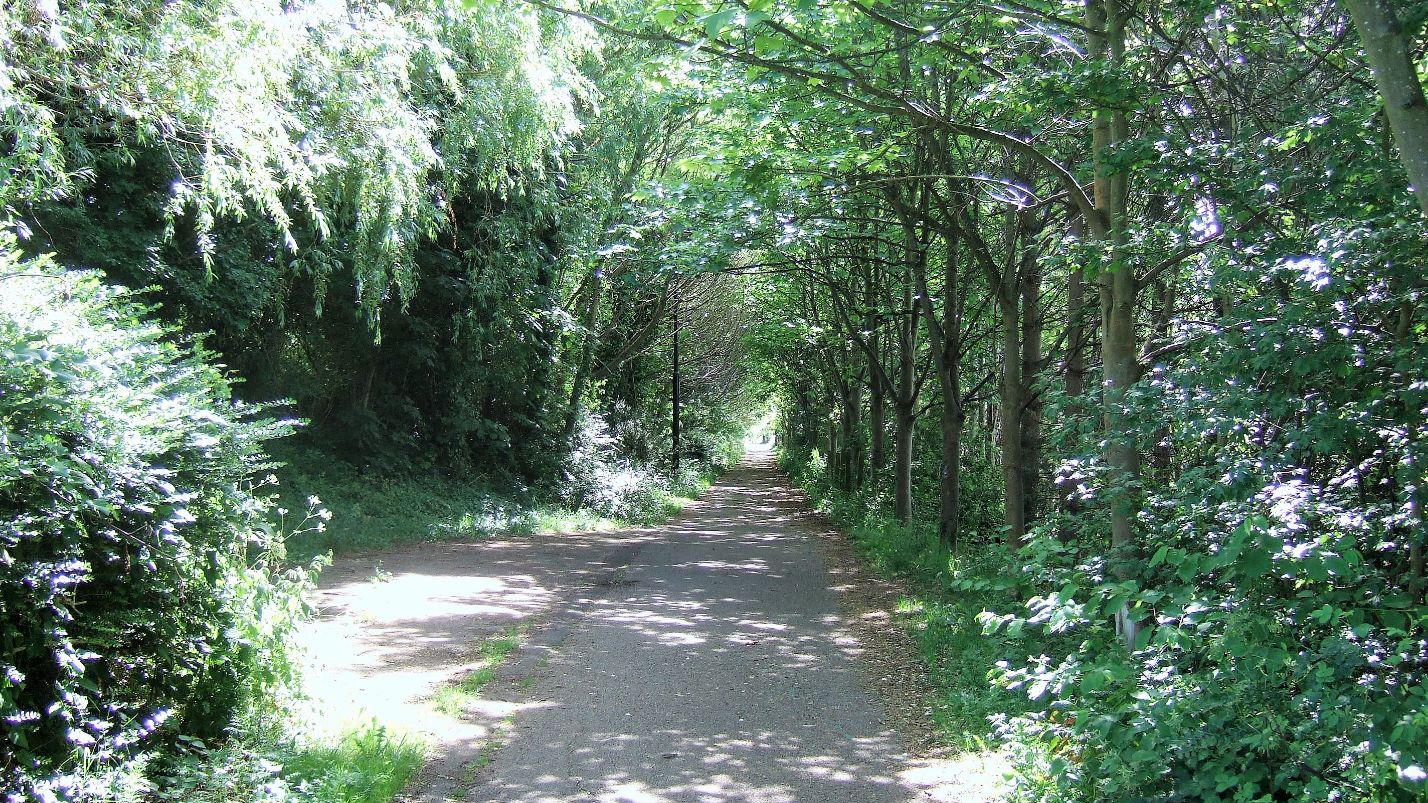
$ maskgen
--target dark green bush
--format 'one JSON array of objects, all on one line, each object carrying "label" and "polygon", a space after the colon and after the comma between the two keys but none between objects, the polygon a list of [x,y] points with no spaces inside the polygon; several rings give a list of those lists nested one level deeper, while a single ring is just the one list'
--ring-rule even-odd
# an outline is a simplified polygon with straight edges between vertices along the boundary
[{"label": "dark green bush", "polygon": [[260,444],[289,430],[289,424],[263,420],[257,409],[233,402],[221,372],[205,362],[200,347],[175,344],[165,328],[146,322],[149,311],[87,273],[60,273],[43,260],[19,261],[11,242],[0,242],[0,620],[0,793],[13,800],[80,797],[83,780],[180,736],[208,739],[222,734],[245,703],[289,679],[284,650],[287,629],[300,609],[301,573],[278,575],[281,538],[266,522],[267,502],[255,494],[255,472],[265,469]]}]

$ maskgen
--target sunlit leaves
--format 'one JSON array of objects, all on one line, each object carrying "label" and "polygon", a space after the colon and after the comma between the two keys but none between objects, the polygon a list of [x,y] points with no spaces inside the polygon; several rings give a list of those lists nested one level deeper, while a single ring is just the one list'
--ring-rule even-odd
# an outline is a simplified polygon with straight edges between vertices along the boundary
[{"label": "sunlit leaves", "polygon": [[578,129],[573,107],[589,90],[576,65],[595,45],[587,26],[570,19],[543,26],[533,10],[500,4],[429,1],[395,8],[385,4],[351,9],[332,3],[168,3],[147,11],[135,4],[91,5],[64,10],[54,23],[65,32],[65,47],[55,48],[40,25],[16,7],[5,7],[20,34],[2,42],[5,119],[18,147],[5,157],[10,178],[0,185],[0,207],[24,203],[81,188],[92,155],[78,139],[61,140],[57,120],[107,133],[117,148],[165,147],[172,155],[174,173],[167,208],[172,219],[190,219],[197,249],[209,259],[219,246],[213,236],[219,222],[257,214],[277,226],[289,251],[339,231],[349,234],[358,301],[373,315],[386,297],[409,298],[414,289],[412,249],[450,223],[441,201],[455,185],[473,180],[506,193],[525,175],[542,169],[552,146]]}]

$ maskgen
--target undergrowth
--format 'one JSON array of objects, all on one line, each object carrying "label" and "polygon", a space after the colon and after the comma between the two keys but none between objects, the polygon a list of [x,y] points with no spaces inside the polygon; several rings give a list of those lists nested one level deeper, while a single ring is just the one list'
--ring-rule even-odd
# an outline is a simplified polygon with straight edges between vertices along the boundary
[{"label": "undergrowth", "polygon": [[102,797],[109,800],[151,800],[169,803],[390,803],[420,768],[425,758],[425,745],[411,737],[394,734],[375,722],[362,723],[331,736],[289,732],[295,725],[285,713],[261,724],[250,723],[240,726],[230,738],[215,747],[192,741],[181,753],[162,759],[159,784],[135,783],[136,777],[115,785],[117,792],[126,785],[127,791]]},{"label": "undergrowth", "polygon": [[495,489],[477,479],[453,478],[436,473],[400,476],[365,473],[352,464],[291,444],[278,444],[274,456],[284,464],[280,471],[283,510],[303,510],[314,497],[332,515],[329,521],[288,538],[286,549],[291,560],[305,560],[325,553],[342,554],[381,550],[406,543],[476,538],[501,534],[515,535],[604,531],[665,521],[705,491],[722,466],[683,471],[676,481],[648,479],[640,490],[644,502],[636,509],[620,509],[614,514],[585,507],[573,510],[562,502],[541,500],[531,493]]}]

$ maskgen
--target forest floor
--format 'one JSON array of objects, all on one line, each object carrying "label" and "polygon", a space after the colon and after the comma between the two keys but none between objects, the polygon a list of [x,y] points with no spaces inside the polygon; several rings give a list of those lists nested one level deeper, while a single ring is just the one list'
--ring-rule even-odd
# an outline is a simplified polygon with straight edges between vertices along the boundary
[{"label": "forest floor", "polygon": [[996,799],[1002,768],[996,755],[940,756],[930,719],[924,667],[894,613],[902,590],[868,571],[845,538],[809,508],[765,454],[754,453],[667,525],[609,533],[491,538],[469,543],[423,544],[340,560],[322,576],[321,615],[306,632],[306,645],[318,661],[312,690],[336,728],[366,718],[428,742],[431,759],[403,798],[418,803],[454,801],[627,801],[638,803],[983,801]]}]

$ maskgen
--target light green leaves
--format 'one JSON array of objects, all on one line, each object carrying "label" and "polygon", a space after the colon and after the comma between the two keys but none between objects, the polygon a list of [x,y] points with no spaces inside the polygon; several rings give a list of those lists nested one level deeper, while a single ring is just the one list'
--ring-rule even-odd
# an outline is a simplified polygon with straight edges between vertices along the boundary
[{"label": "light green leaves", "polygon": [[717,39],[725,28],[729,26],[740,12],[739,8],[733,8],[714,12],[705,17],[703,22],[705,34],[712,39]]}]

